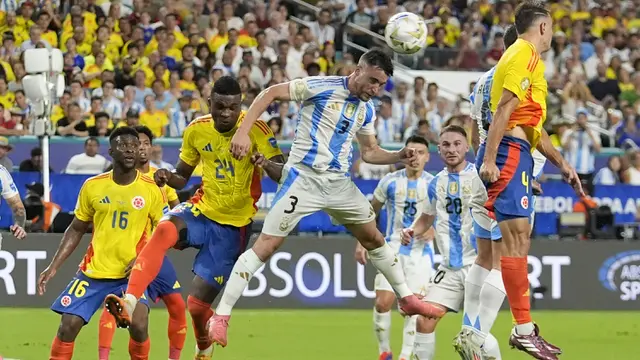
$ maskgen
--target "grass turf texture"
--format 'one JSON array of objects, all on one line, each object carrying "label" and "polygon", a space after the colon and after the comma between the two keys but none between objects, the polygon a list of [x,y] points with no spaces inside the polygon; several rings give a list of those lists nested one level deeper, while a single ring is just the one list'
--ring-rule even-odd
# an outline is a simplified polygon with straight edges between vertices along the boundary
[{"label": "grass turf texture", "polygon": [[[316,360],[333,359],[356,360],[377,359],[377,347],[372,330],[372,311],[354,310],[261,310],[257,311],[237,310],[232,318],[229,333],[230,345],[225,349],[217,348],[213,359],[232,360],[282,360],[295,359]],[[640,326],[637,312],[536,311],[533,318],[540,323],[544,336],[563,349],[562,360],[606,359],[611,360],[631,359],[637,356],[637,344],[640,339]],[[48,358],[50,345],[58,327],[60,316],[46,309],[22,309],[0,308],[0,356],[23,360],[40,360]],[[162,308],[153,308],[150,321],[151,359],[166,359],[168,354],[167,325],[167,312]],[[459,360],[451,345],[451,341],[460,328],[461,319],[459,315],[449,313],[438,326],[436,360]],[[96,314],[92,320],[82,331],[76,341],[74,359],[97,359],[97,325],[100,314]],[[523,354],[509,348],[507,342],[511,324],[510,313],[501,312],[493,332],[500,344],[503,358],[511,360],[530,359]],[[128,333],[118,328],[114,341],[111,359],[127,359]],[[402,318],[395,314],[392,326],[392,345],[397,357],[400,350],[402,334]],[[189,331],[181,359],[193,359],[194,341],[189,318]]]}]

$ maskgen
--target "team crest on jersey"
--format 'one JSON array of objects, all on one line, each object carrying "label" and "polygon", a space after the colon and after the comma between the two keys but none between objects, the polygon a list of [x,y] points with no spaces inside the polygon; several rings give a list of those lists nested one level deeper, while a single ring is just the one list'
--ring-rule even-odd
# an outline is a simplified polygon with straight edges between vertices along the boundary
[{"label": "team crest on jersey", "polygon": [[521,204],[522,208],[527,209],[528,209],[529,205],[529,201],[527,196],[523,196],[521,199]]},{"label": "team crest on jersey", "polygon": [[136,210],[140,210],[141,209],[145,206],[145,202],[144,198],[140,196],[137,196],[132,199],[132,205]]},{"label": "team crest on jersey", "polygon": [[284,231],[283,232],[287,231],[290,225],[288,217],[284,217],[281,222],[279,226],[280,231]]},{"label": "team crest on jersey", "polygon": [[462,191],[464,195],[471,195],[472,191],[472,187],[470,182],[466,182],[463,184]]},{"label": "team crest on jersey", "polygon": [[521,88],[523,91],[527,89],[528,88],[530,84],[530,80],[528,78],[524,78],[521,83]]},{"label": "team crest on jersey", "polygon": [[364,115],[364,110],[360,110],[357,116],[357,122],[360,124],[362,124],[364,120],[365,114]]},{"label": "team crest on jersey", "polygon": [[345,108],[344,115],[347,118],[352,118],[355,113],[356,109],[356,105],[352,103],[347,103]]},{"label": "team crest on jersey", "polygon": [[299,98],[303,98],[306,92],[307,88],[307,86],[303,80],[300,80],[295,82],[294,94],[296,94],[296,97]]},{"label": "team crest on jersey", "polygon": [[416,198],[416,190],[414,189],[409,189],[408,192],[408,197],[411,198]]},{"label": "team crest on jersey", "polygon": [[70,296],[66,295],[61,298],[60,302],[63,307],[67,307],[71,304],[72,300]]},{"label": "team crest on jersey", "polygon": [[456,182],[451,182],[450,184],[449,182],[449,186],[448,190],[449,194],[453,195],[457,194],[459,189],[458,187],[458,183]]}]

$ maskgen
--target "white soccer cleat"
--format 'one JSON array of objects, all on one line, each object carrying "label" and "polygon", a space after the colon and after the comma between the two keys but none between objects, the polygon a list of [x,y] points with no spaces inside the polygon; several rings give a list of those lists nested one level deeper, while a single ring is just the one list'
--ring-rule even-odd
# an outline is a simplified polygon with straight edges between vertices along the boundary
[{"label": "white soccer cleat", "polygon": [[214,347],[213,343],[212,345],[208,347],[209,348],[203,350],[199,349],[197,345],[195,347],[195,355],[194,360],[211,360],[213,355]]}]

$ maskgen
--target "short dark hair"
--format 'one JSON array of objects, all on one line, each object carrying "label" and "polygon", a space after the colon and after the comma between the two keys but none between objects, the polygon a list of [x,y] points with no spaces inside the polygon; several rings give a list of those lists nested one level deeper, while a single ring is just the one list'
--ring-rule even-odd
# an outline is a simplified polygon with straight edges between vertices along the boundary
[{"label": "short dark hair", "polygon": [[215,82],[213,87],[212,92],[219,95],[240,95],[241,91],[240,84],[234,77],[225,75],[221,77]]},{"label": "short dark hair", "polygon": [[121,136],[129,135],[133,136],[137,138],[138,137],[138,133],[134,128],[126,126],[116,128],[111,134],[109,137],[109,141],[110,143],[114,141],[117,138]]},{"label": "short dark hair", "polygon": [[466,139],[467,138],[467,134],[466,130],[462,127],[457,125],[450,125],[445,127],[441,130],[440,135],[441,136],[446,133],[450,132],[457,133],[461,135]]},{"label": "short dark hair", "polygon": [[392,98],[390,97],[391,96],[385,95],[381,97],[380,100],[381,103],[385,103],[389,105],[392,105]]},{"label": "short dark hair", "polygon": [[504,43],[505,49],[508,49],[516,41],[518,37],[518,33],[515,25],[510,25],[507,29],[504,34]]},{"label": "short dark hair", "polygon": [[407,145],[410,143],[422,144],[429,148],[429,144],[427,140],[423,137],[418,135],[413,135],[406,139],[405,145]]},{"label": "short dark hair", "polygon": [[362,55],[359,62],[363,62],[368,65],[378,67],[384,71],[387,76],[393,76],[394,67],[391,58],[381,49],[377,48],[373,48]]},{"label": "short dark hair", "polygon": [[99,145],[99,141],[96,137],[92,136],[86,139],[84,143],[84,146],[87,146],[90,142],[94,142]]},{"label": "short dark hair", "polygon": [[545,7],[543,2],[535,0],[529,0],[522,3],[516,8],[515,13],[515,26],[518,34],[524,34],[534,23],[538,18],[550,16],[549,11]]},{"label": "short dark hair", "polygon": [[110,118],[109,114],[103,111],[99,111],[101,112],[96,112],[94,116],[95,120],[99,119],[100,118],[107,118],[108,121]]},{"label": "short dark hair", "polygon": [[144,134],[149,138],[152,143],[154,139],[154,135],[152,132],[147,126],[141,125],[136,125],[138,126],[133,126],[133,129],[139,134]]}]

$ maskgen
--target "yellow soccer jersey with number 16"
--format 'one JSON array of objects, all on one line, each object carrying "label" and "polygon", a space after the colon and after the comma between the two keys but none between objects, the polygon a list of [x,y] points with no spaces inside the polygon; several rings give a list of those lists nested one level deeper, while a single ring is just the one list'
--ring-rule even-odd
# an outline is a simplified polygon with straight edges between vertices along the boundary
[{"label": "yellow soccer jersey with number 16", "polygon": [[[242,122],[245,112],[241,112],[236,127],[227,133],[219,133],[214,127],[213,119],[208,115],[195,119],[186,129],[183,136],[183,142],[180,155],[181,160],[191,166],[196,167],[201,160],[203,167],[203,186],[192,200],[196,205],[199,211],[208,218],[221,224],[230,225],[240,227],[248,225],[257,210],[255,204],[261,196],[261,181],[262,171],[251,163],[249,155],[239,161],[232,157],[230,151],[230,143],[236,129]],[[265,122],[258,120],[251,129],[249,135],[253,145],[252,151],[261,153],[268,159],[282,154],[271,130]]]},{"label": "yellow soccer jersey with number 16", "polygon": [[138,172],[136,180],[129,185],[123,186],[117,184],[112,180],[113,171],[92,177],[86,180],[81,189],[75,211],[75,218],[85,222],[92,222],[94,228],[91,242],[80,265],[80,269],[86,276],[96,279],[120,279],[126,277],[125,269],[136,256],[138,252],[146,242],[146,228],[149,220],[154,227],[159,222],[164,213],[167,201],[164,194],[151,178]]}]

